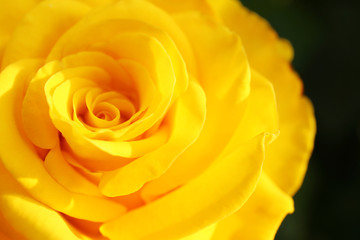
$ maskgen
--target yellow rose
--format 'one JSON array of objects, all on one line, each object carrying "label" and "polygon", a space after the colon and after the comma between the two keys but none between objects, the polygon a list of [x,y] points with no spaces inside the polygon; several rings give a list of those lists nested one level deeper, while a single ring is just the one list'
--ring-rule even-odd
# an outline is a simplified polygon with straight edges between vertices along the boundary
[{"label": "yellow rose", "polygon": [[290,66],[293,55],[292,48],[286,40],[280,39],[265,21],[233,0],[106,0],[14,0],[10,1],[0,0],[0,57],[1,63],[0,88],[0,239],[117,239],[121,240],[140,239],[224,240],[233,239],[273,239],[278,227],[285,216],[293,211],[292,196],[301,185],[313,144],[315,124],[311,103],[302,94],[302,82]]}]

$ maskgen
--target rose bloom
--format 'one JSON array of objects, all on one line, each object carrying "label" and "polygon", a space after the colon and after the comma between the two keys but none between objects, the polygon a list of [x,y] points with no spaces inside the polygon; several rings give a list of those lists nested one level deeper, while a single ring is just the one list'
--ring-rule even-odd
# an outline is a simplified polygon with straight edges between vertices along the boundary
[{"label": "rose bloom", "polygon": [[163,239],[202,240],[259,239],[273,239],[283,218],[294,210],[292,197],[301,185],[313,145],[315,130],[315,121],[311,103],[303,94],[302,82],[290,65],[294,53],[288,41],[279,38],[266,21],[234,0],[43,0],[0,0],[0,7],[0,224],[0,239],[57,239],[62,240],[83,239],[154,240]]}]

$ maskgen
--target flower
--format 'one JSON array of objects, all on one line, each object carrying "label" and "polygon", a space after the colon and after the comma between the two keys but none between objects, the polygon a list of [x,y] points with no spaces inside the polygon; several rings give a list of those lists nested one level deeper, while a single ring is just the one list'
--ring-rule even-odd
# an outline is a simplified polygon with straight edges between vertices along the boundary
[{"label": "flower", "polygon": [[19,0],[0,2],[0,49],[1,63],[0,86],[0,233],[3,238],[14,239],[213,239],[272,239],[284,216],[294,210],[292,196],[301,185],[313,145],[315,126],[313,111],[310,101],[303,96],[301,80],[291,68],[292,48],[286,40],[280,39],[265,21],[236,2],[229,0],[184,0],[180,1],[152,0],[61,0]]}]

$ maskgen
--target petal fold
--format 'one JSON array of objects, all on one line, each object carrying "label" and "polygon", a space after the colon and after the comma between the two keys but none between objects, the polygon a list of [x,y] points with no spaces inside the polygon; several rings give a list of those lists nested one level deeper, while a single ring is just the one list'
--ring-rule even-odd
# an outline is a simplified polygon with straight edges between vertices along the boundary
[{"label": "petal fold", "polygon": [[311,104],[303,95],[303,85],[301,79],[291,67],[291,63],[294,53],[291,45],[287,40],[280,38],[267,21],[255,13],[242,6],[239,1],[231,0],[213,0],[208,1],[214,12],[218,15],[219,21],[223,22],[230,30],[238,34],[242,40],[249,60],[250,66],[266,78],[272,82],[276,95],[279,118],[279,122],[280,134],[279,138],[270,149],[268,160],[265,164],[266,171],[284,191],[294,194],[302,183],[307,166],[308,160],[312,151],[316,131],[315,120]]},{"label": "petal fold", "polygon": [[251,240],[265,240],[274,239],[276,233],[281,223],[287,214],[292,213],[294,209],[292,197],[285,193],[263,172],[255,191],[243,207],[239,211],[223,220],[218,223],[212,240],[230,240],[234,239]]},{"label": "petal fold", "polygon": [[305,97],[299,99],[299,102],[294,107],[288,120],[283,122],[280,126],[280,136],[271,145],[267,153],[267,160],[264,165],[264,169],[267,173],[279,187],[291,195],[294,195],[300,187],[306,172],[308,164],[314,145],[314,141],[316,129],[316,125],[313,106],[309,99]]},{"label": "petal fold", "polygon": [[[36,201],[32,198],[22,189],[20,185],[16,183],[0,163],[0,212],[8,222],[12,226],[27,239],[32,240],[44,239],[59,240],[65,239],[74,240],[80,240],[76,236],[70,229],[65,220],[55,211]],[[17,237],[15,239],[23,239]]]},{"label": "petal fold", "polygon": [[42,61],[30,59],[17,62],[9,66],[0,73],[0,110],[2,114],[0,129],[0,147],[1,159],[5,167],[17,182],[21,184],[29,193],[32,197],[54,209],[74,217],[95,221],[105,221],[120,215],[126,211],[125,207],[108,199],[104,198],[87,196],[80,194],[70,192],[60,185],[49,175],[44,166],[42,160],[38,155],[30,142],[26,138],[20,127],[18,114],[19,104],[23,98],[24,88],[29,80]]},{"label": "petal fold", "polygon": [[246,144],[242,145],[234,152],[222,158],[218,159],[201,175],[187,184],[165,195],[161,198],[153,202],[132,211],[118,218],[103,224],[100,230],[104,235],[114,240],[153,239],[161,240],[164,239],[174,239],[187,236],[200,230],[237,211],[247,200],[253,192],[259,178],[264,158],[264,142],[267,135],[261,134]]},{"label": "petal fold", "polygon": [[[100,183],[100,188],[103,194],[107,196],[116,196],[129,194],[141,188],[145,183],[162,175],[183,151],[197,139],[202,129],[205,119],[206,101],[204,92],[200,86],[195,82],[190,82],[188,91],[179,98],[168,114],[163,123],[169,127],[170,136],[167,143],[155,150],[133,161],[127,165],[115,171],[105,173]],[[187,127],[191,125],[191,129]]]},{"label": "petal fold", "polygon": [[198,175],[211,164],[218,154],[225,155],[234,151],[243,143],[263,132],[268,132],[274,134],[278,132],[277,108],[274,90],[272,85],[269,81],[252,69],[251,76],[251,91],[249,96],[242,104],[235,104],[230,91],[225,99],[215,101],[210,98],[208,102],[207,118],[202,132],[198,140],[186,151],[174,163],[164,175],[146,184],[142,190],[142,196],[146,201],[150,201],[186,183],[190,180]]}]

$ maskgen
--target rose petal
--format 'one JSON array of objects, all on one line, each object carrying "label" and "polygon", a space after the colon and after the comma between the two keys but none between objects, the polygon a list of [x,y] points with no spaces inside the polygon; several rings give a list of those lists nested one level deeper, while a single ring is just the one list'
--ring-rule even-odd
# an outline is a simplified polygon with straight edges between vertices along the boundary
[{"label": "rose petal", "polygon": [[[14,239],[19,240],[27,240],[21,235],[22,234],[15,230],[15,229],[4,216],[1,210],[0,209],[0,239],[3,240],[10,240]],[[1,176],[4,173],[0,173]],[[1,206],[0,208],[1,209]]]},{"label": "rose petal", "polygon": [[281,223],[286,215],[294,210],[292,198],[281,190],[265,173],[262,173],[258,184],[254,193],[240,210],[234,214],[226,218],[218,223],[212,240],[229,240],[233,239],[254,240],[263,240],[274,239],[276,233]]},{"label": "rose petal", "polygon": [[9,235],[4,233],[1,231],[0,232],[0,239],[4,240],[8,240],[15,239],[23,240],[25,239],[20,237],[22,236],[18,235],[17,236],[15,235],[16,237],[11,236],[9,236],[13,238],[8,238]]},{"label": "rose petal", "polygon": [[[27,135],[32,142],[39,147],[49,149],[55,146],[58,141],[58,129],[56,129],[49,115],[49,108],[44,89],[46,84],[49,85],[48,80],[53,74],[55,75],[53,84],[57,85],[62,83],[64,80],[63,75],[57,73],[62,70],[61,63],[55,61],[47,64],[39,70],[33,79],[31,80],[27,89],[22,108],[22,117],[24,129]],[[85,78],[105,81],[108,76],[105,72],[98,68],[92,67],[86,67],[69,70],[65,74],[70,75],[70,72],[74,73]],[[64,101],[62,97],[61,103],[63,115],[69,115],[69,101]],[[77,85],[84,86],[84,80],[82,81],[76,81]],[[89,80],[87,83],[94,85]]]},{"label": "rose petal", "polygon": [[44,164],[45,168],[54,179],[63,186],[67,189],[72,192],[79,193],[90,196],[103,197],[96,185],[87,179],[70,166],[64,158],[61,152],[61,149],[57,146],[48,153],[45,159]]},{"label": "rose petal", "polygon": [[164,120],[170,122],[164,124],[170,127],[170,134],[168,142],[161,147],[137,159],[125,166],[117,170],[110,172],[106,172],[101,180],[99,187],[104,195],[109,196],[117,196],[129,194],[141,188],[147,182],[162,175],[179,155],[191,144],[196,140],[202,129],[205,118],[205,96],[200,86],[194,82],[190,82],[188,91],[180,97],[171,111],[174,113],[169,115],[172,119]]},{"label": "rose petal", "polygon": [[[25,192],[6,171],[0,163],[0,189],[1,193],[0,198],[0,212],[6,219],[6,221],[27,239],[58,239],[56,240],[65,239],[78,240],[74,233],[70,230],[67,224],[61,216],[55,211],[43,205],[36,201]],[[15,239],[23,239],[17,237]]]},{"label": "rose petal", "polygon": [[280,134],[267,153],[267,160],[264,165],[264,169],[266,172],[281,189],[291,195],[294,195],[301,185],[307,169],[308,163],[314,144],[314,139],[316,130],[316,126],[313,107],[309,99],[305,98],[300,98],[298,104],[294,106],[294,110],[291,118],[280,126]]},{"label": "rose petal", "polygon": [[178,240],[212,240],[213,235],[216,228],[216,224],[213,224],[195,233],[180,239]]},{"label": "rose petal", "polygon": [[[204,129],[198,140],[186,151],[174,163],[164,175],[146,184],[142,190],[142,195],[146,201],[151,201],[177,187],[187,183],[192,178],[199,174],[210,165],[212,161],[220,152],[224,155],[236,150],[238,146],[259,134],[262,132],[269,132],[274,133],[278,132],[277,110],[276,105],[275,94],[271,83],[253,70],[252,69],[251,87],[251,91],[249,96],[245,103],[240,105],[235,105],[230,97],[225,99],[218,104],[214,102],[209,103],[207,117]],[[237,122],[231,120],[225,121],[229,118],[234,118],[238,120]],[[231,96],[230,92],[227,96]],[[218,139],[222,139],[221,143]]]},{"label": "rose petal", "polygon": [[287,40],[281,39],[271,27],[267,21],[244,7],[238,1],[226,1],[214,0],[209,2],[214,10],[228,27],[241,36],[251,67],[255,69],[272,82],[275,90],[278,106],[280,129],[280,136],[270,151],[271,156],[266,163],[265,169],[268,173],[284,191],[294,195],[303,180],[308,161],[313,145],[315,134],[315,122],[312,108],[310,103],[303,96],[303,86],[300,78],[292,69],[290,63],[293,57],[293,50],[290,44]]},{"label": "rose petal", "polygon": [[96,221],[106,221],[122,214],[125,210],[123,206],[104,198],[97,198],[69,192],[61,186],[53,179],[49,176],[43,164],[42,159],[40,159],[17,125],[18,119],[16,109],[19,109],[19,101],[23,96],[23,89],[27,82],[29,73],[33,73],[39,66],[39,60],[23,60],[9,66],[0,74],[0,111],[2,115],[0,127],[0,134],[7,137],[0,139],[0,149],[2,161],[5,167],[16,180],[36,199],[59,211],[63,212],[71,216]]},{"label": "rose petal", "polygon": [[[49,61],[62,58],[64,56],[86,49],[91,48],[104,51],[108,54],[117,55],[118,57],[132,59],[145,64],[149,70],[153,70],[154,67],[148,67],[150,65],[154,66],[155,61],[150,57],[144,57],[144,52],[139,49],[143,45],[138,43],[133,48],[134,43],[128,40],[126,45],[122,44],[121,39],[125,36],[115,39],[116,35],[122,33],[140,33],[152,36],[159,41],[167,52],[173,64],[172,68],[163,67],[162,71],[168,71],[172,69],[177,77],[175,96],[178,96],[181,92],[185,91],[188,83],[186,70],[184,73],[184,57],[187,69],[192,73],[194,72],[194,63],[188,42],[171,17],[160,9],[145,1],[133,0],[125,0],[119,1],[115,4],[104,8],[100,11],[81,21],[58,41],[48,59]],[[139,56],[133,55],[139,52]],[[89,36],[87,39],[82,36]],[[177,53],[181,51],[181,56]],[[129,56],[128,52],[132,53]],[[113,41],[110,40],[117,39]]]},{"label": "rose petal", "polygon": [[196,73],[196,67],[194,61],[194,57],[192,53],[191,48],[187,39],[169,14],[165,11],[152,4],[148,1],[136,0],[123,0],[121,1],[114,1],[114,4],[103,8],[102,11],[96,12],[98,13],[93,13],[91,17],[85,20],[86,24],[94,25],[95,22],[102,21],[112,19],[124,19],[133,20],[147,24],[167,33],[174,42],[177,48],[180,52],[186,63],[189,73],[194,74]]},{"label": "rose petal", "polygon": [[[279,131],[278,112],[277,108],[276,95],[272,83],[254,70],[252,68],[251,73],[251,92],[247,100],[244,112],[243,117],[234,131],[231,139],[222,153],[223,154],[229,153],[237,149],[238,145],[256,136],[262,132],[267,132],[275,134],[277,138]],[[269,139],[271,142],[275,139]],[[271,150],[273,145],[269,146]],[[267,162],[268,160],[268,156],[266,156]]]},{"label": "rose petal", "polygon": [[163,9],[167,12],[171,14],[176,14],[178,13],[196,11],[207,14],[212,14],[212,10],[207,3],[207,1],[199,0],[191,0],[173,1],[171,2],[167,0],[146,0],[148,1],[159,7]]},{"label": "rose petal", "polygon": [[[24,19],[22,19],[12,35],[12,37],[5,50],[2,65],[4,67],[18,60],[28,58],[43,58],[47,56],[51,48],[61,35],[70,27],[86,14],[90,9],[88,6],[78,1],[62,0],[63,1],[52,0],[48,0],[40,3],[25,15]],[[24,4],[21,1],[19,5]]]},{"label": "rose petal", "polygon": [[63,215],[64,219],[67,221],[69,226],[74,233],[82,240],[109,240],[102,235],[99,230],[101,223],[92,222],[75,218],[70,217],[65,215]]},{"label": "rose petal", "polygon": [[107,5],[112,3],[118,0],[100,0],[102,1],[96,0],[79,0],[77,1],[83,2],[93,7],[101,7],[103,5]]},{"label": "rose petal", "polygon": [[210,225],[222,218],[231,214],[238,210],[247,200],[253,192],[260,175],[262,164],[264,157],[264,146],[265,134],[261,135],[251,140],[250,142],[239,147],[237,151],[216,161],[201,175],[182,187],[143,207],[134,210],[112,221],[103,224],[100,230],[105,236],[114,239],[174,239],[186,236]]},{"label": "rose petal", "polygon": [[163,194],[185,183],[199,174],[207,168],[227,144],[237,127],[242,116],[245,105],[242,100],[246,99],[249,93],[250,85],[250,71],[244,51],[240,40],[237,36],[213,22],[204,16],[191,12],[180,15],[176,15],[176,19],[189,39],[195,52],[200,70],[199,71],[201,82],[206,92],[207,100],[207,116],[204,128],[198,140],[186,151],[179,158],[179,160],[174,163],[164,175],[148,184],[144,188],[143,196],[148,200],[152,198]]},{"label": "rose petal", "polygon": [[[131,158],[141,156],[163,144],[167,139],[166,131],[161,130],[154,134],[141,140],[122,142],[120,133],[126,133],[130,127],[133,128],[140,123],[136,122],[131,125],[127,124],[122,129],[112,128],[100,132],[99,134],[79,125],[80,121],[72,121],[72,100],[75,108],[86,108],[86,106],[79,98],[84,98],[84,95],[89,87],[95,88],[97,82],[105,83],[106,75],[102,77],[100,68],[90,66],[82,67],[69,68],[59,71],[50,77],[45,86],[45,89],[50,107],[50,114],[54,123],[66,139],[73,150],[83,158],[91,158],[83,164],[92,169],[103,170],[108,170],[117,166],[123,165],[123,161],[119,158],[114,157],[127,157]],[[135,78],[134,85],[154,86],[149,83],[148,76],[144,70],[133,62],[122,60],[120,64],[129,72],[129,77]],[[74,60],[69,61],[70,58],[81,58],[98,56],[99,59],[101,54],[82,53],[72,57],[70,56],[64,59],[67,66],[73,66]],[[154,111],[158,108],[158,101],[151,103],[154,106],[148,108],[149,113],[143,115],[143,117],[154,115]],[[140,97],[140,107],[143,108],[146,100],[150,98],[151,92]],[[102,139],[98,136],[104,136],[104,132],[113,137],[109,139]],[[101,93],[101,90],[97,90],[92,98]],[[146,89],[140,88],[140,94]],[[162,92],[169,92],[168,89],[163,89]],[[110,134],[109,130],[113,130],[113,134]],[[82,64],[85,62],[81,61],[77,64]],[[168,104],[168,100],[162,103]],[[73,77],[79,76],[83,79]],[[79,92],[85,88],[86,91]],[[84,78],[89,78],[92,80],[87,80]],[[86,61],[90,64],[92,61]],[[71,79],[65,80],[67,78]]]},{"label": "rose petal", "polygon": [[[41,0],[12,0],[14,1],[1,0],[0,3],[1,6],[0,11],[0,57],[2,60],[3,54],[4,49],[7,43],[10,38],[13,31],[23,16]],[[6,67],[3,64],[1,67],[2,68]]]},{"label": "rose petal", "polygon": [[197,61],[198,69],[199,79],[206,92],[209,97],[213,96],[218,99],[222,99],[232,88],[236,88],[237,94],[235,101],[240,102],[245,99],[249,95],[250,89],[249,83],[250,81],[250,71],[246,56],[240,39],[237,35],[232,33],[206,16],[199,15],[198,13],[191,12],[176,15],[175,19],[190,40]]},{"label": "rose petal", "polygon": [[[45,83],[42,77],[42,73],[41,71],[37,73],[37,77],[33,78],[30,82],[26,92],[21,110],[23,127],[26,134],[33,144],[41,148],[46,149],[50,149],[55,146],[58,142],[58,130],[54,126],[50,119],[48,111],[49,107],[48,107],[43,89]],[[52,66],[52,67],[56,68],[56,66]]]},{"label": "rose petal", "polygon": [[[83,29],[78,32],[70,34],[71,39],[67,39],[67,45],[63,53],[76,52],[83,49],[109,52],[106,49],[113,51],[114,58],[121,58],[135,60],[146,68],[154,82],[159,94],[153,95],[158,98],[151,103],[151,110],[145,112],[139,121],[136,121],[120,131],[122,135],[117,137],[125,140],[129,140],[139,136],[160,120],[164,115],[168,108],[171,102],[175,100],[177,95],[186,90],[188,79],[184,62],[171,41],[166,35],[137,22],[121,20],[115,20],[93,25],[88,29]],[[56,48],[64,49],[60,40],[58,47],[54,47],[54,54],[60,51]],[[84,39],[82,36],[95,33],[97,33],[94,37]],[[159,41],[159,37],[167,44],[165,49],[163,42]],[[167,49],[174,50],[168,53]],[[96,44],[92,49],[92,44]],[[69,137],[68,141],[72,140]],[[168,46],[169,44],[173,47]]]},{"label": "rose petal", "polygon": [[92,80],[101,86],[116,91],[120,92],[124,94],[127,93],[127,97],[133,93],[135,87],[135,83],[128,74],[125,70],[123,66],[117,62],[118,61],[105,53],[94,51],[81,51],[81,52],[61,58],[61,62],[64,69],[78,67],[86,67],[90,66],[97,67],[105,72],[109,75],[110,79],[105,81],[102,78],[87,76]]}]

